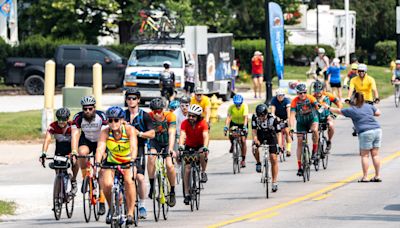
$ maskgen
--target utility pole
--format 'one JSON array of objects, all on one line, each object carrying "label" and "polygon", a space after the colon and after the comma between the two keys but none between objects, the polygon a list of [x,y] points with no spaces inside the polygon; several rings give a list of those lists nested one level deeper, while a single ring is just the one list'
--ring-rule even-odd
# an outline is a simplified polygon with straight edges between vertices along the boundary
[{"label": "utility pole", "polygon": [[266,43],[265,48],[265,54],[264,73],[264,77],[266,85],[266,99],[264,103],[269,104],[272,98],[272,83],[271,66],[272,68],[271,59],[271,44],[270,33],[269,12],[269,0],[265,0],[265,15],[266,27],[265,25],[266,31],[266,35],[265,39]]},{"label": "utility pole", "polygon": [[350,63],[350,56],[349,52],[350,40],[350,29],[349,12],[349,0],[345,0],[345,24],[346,22],[345,30],[346,38],[345,55],[345,63],[348,64]]},{"label": "utility pole", "polygon": [[397,58],[395,59],[400,59],[400,0],[397,0],[396,3],[396,38],[397,54]]},{"label": "utility pole", "polygon": [[316,43],[318,47],[319,44],[319,9],[318,11],[319,0],[316,0],[316,38],[317,42]]}]

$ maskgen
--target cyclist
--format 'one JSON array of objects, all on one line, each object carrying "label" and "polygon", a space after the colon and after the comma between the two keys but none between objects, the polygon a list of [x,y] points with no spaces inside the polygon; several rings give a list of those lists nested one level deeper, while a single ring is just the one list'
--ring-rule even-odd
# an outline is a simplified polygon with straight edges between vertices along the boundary
[{"label": "cyclist", "polygon": [[276,134],[281,131],[278,119],[269,111],[269,107],[265,104],[260,104],[256,106],[256,113],[252,117],[252,128],[253,144],[257,147],[254,151],[254,156],[256,160],[256,171],[260,173],[261,171],[261,165],[259,151],[259,146],[264,143],[268,144],[269,148],[269,156],[271,163],[272,169],[272,191],[275,192],[278,190],[277,175],[278,177],[278,166],[277,155],[279,151],[278,145],[280,144],[280,139]]},{"label": "cyclist", "polygon": [[396,66],[392,73],[392,77],[391,80],[392,82],[399,81],[400,81],[400,60],[396,60],[395,62]]},{"label": "cyclist", "polygon": [[[188,114],[188,118],[182,122],[181,129],[181,133],[179,141],[179,151],[187,150],[192,149],[199,152],[205,152],[200,154],[201,176],[201,182],[206,183],[208,179],[206,172],[207,162],[207,158],[209,139],[209,135],[208,126],[202,116],[201,118],[202,108],[198,105],[194,104],[189,107]],[[185,171],[184,184],[189,182],[190,164],[186,163]],[[184,202],[187,206],[190,201],[190,197],[188,193],[189,189],[189,185],[187,184],[185,186],[185,196]]]},{"label": "cyclist", "polygon": [[351,97],[354,92],[355,91],[363,93],[365,101],[365,102],[370,104],[377,103],[380,101],[378,91],[376,86],[375,79],[367,74],[367,66],[364,64],[359,64],[358,67],[358,76],[354,77],[350,82],[350,87],[348,95],[347,102],[349,101]]},{"label": "cyclist", "polygon": [[[96,151],[95,164],[96,170],[100,165],[100,163],[106,152],[106,158],[103,163],[105,165],[124,165],[134,161],[137,156],[137,137],[135,128],[129,125],[124,125],[124,111],[121,107],[113,106],[106,111],[106,116],[108,119],[108,127],[102,129],[99,137],[97,150]],[[125,195],[127,203],[127,216],[126,225],[133,224],[133,217],[135,206],[136,189],[133,180],[134,175],[131,169],[124,169],[124,179]],[[102,188],[106,197],[109,208],[111,207],[111,191],[113,184],[114,174],[114,170],[110,169],[102,169],[100,175],[100,185]],[[112,216],[109,209],[106,219],[107,224],[111,223]]]},{"label": "cyclist", "polygon": [[138,138],[138,154],[136,162],[137,172],[136,179],[138,183],[138,189],[139,197],[138,201],[139,215],[140,218],[144,219],[147,217],[147,213],[145,205],[146,193],[145,172],[146,161],[145,156],[145,145],[148,141],[148,139],[152,139],[155,135],[155,131],[153,127],[153,123],[151,118],[149,114],[139,107],[141,92],[135,88],[129,88],[125,93],[125,99],[128,106],[128,109],[125,110],[125,121],[131,125],[135,127],[135,131]]},{"label": "cyclist", "polygon": [[[56,141],[55,156],[65,156],[71,154],[71,127],[72,123],[69,119],[70,115],[70,110],[67,108],[61,108],[56,111],[56,115],[57,121],[52,122],[49,126],[46,133],[44,142],[42,148],[42,154],[39,161],[43,162],[46,157],[47,152],[49,145],[51,141],[53,135]],[[77,191],[77,184],[76,177],[79,170],[79,166],[74,164],[71,168],[73,173],[73,176],[71,180],[72,186],[71,193],[75,195]]]},{"label": "cyclist", "polygon": [[327,71],[328,79],[331,88],[333,93],[337,90],[337,94],[340,100],[342,99],[341,77],[340,73],[341,71],[346,69],[346,66],[342,66],[340,65],[340,61],[338,58],[334,58],[331,66],[329,66]]},{"label": "cyclist", "polygon": [[164,97],[165,97],[170,101],[174,100],[175,90],[175,76],[174,72],[170,69],[171,65],[171,62],[169,61],[165,61],[163,62],[164,70],[160,72],[160,80],[161,96]]},{"label": "cyclist", "polygon": [[168,106],[168,110],[171,112],[173,112],[179,107],[180,103],[178,100],[174,100],[170,102]]},{"label": "cyclist", "polygon": [[180,106],[174,112],[174,113],[176,116],[176,126],[177,132],[176,136],[177,145],[179,144],[180,130],[182,122],[187,119],[188,112],[190,103],[190,98],[186,96],[183,96],[180,100]]},{"label": "cyclist", "polygon": [[195,82],[195,65],[194,67],[195,62],[192,60],[191,59],[188,63],[187,67],[185,67],[184,73],[185,79],[184,90],[187,96],[189,96],[194,92]]},{"label": "cyclist", "polygon": [[[248,105],[245,103],[243,103],[244,98],[240,95],[238,94],[233,97],[233,105],[229,106],[225,125],[224,130],[225,136],[229,129],[230,129],[235,126],[239,128],[240,129],[242,133],[241,138],[241,153],[242,151],[241,157],[242,155],[241,166],[242,168],[246,167],[245,160],[247,150],[246,143],[247,136],[248,132]],[[232,142],[234,138],[230,137],[231,145],[230,150],[230,154],[233,150],[233,146]]]},{"label": "cyclist", "polygon": [[[291,111],[289,121],[289,127],[291,128],[291,132],[293,132],[293,127],[296,120],[296,126],[297,132],[303,132],[307,133],[310,129],[313,135],[312,139],[313,143],[312,152],[312,160],[315,160],[318,147],[318,117],[315,110],[318,110],[318,104],[316,99],[311,95],[307,94],[307,88],[305,84],[301,83],[296,86],[297,96],[292,100],[291,105]],[[297,134],[298,139],[297,150],[297,156],[298,170],[297,175],[302,177],[303,173],[301,160],[302,144],[302,134]]]},{"label": "cyclist", "polygon": [[348,73],[346,78],[344,79],[344,83],[343,87],[344,89],[349,88],[348,86],[348,82],[357,75],[358,64],[357,63],[353,63],[352,65],[351,63],[351,69]]},{"label": "cyclist", "polygon": [[327,70],[329,66],[329,59],[325,54],[325,49],[323,48],[318,48],[318,55],[315,59],[314,62],[315,62],[317,67],[316,74],[319,75],[324,76],[324,80],[327,81]]},{"label": "cyclist", "polygon": [[209,126],[210,124],[211,105],[210,99],[206,96],[204,94],[204,90],[200,87],[196,87],[194,92],[195,94],[191,99],[190,105],[196,104],[203,108],[202,109],[203,111],[202,116],[208,124]]},{"label": "cyclist", "polygon": [[[285,97],[285,93],[283,89],[279,89],[276,91],[276,95],[271,101],[271,113],[276,116],[278,117],[282,124],[281,125],[281,129],[284,129],[285,133],[286,145],[286,154],[289,158],[291,155],[291,149],[292,139],[289,133],[288,122],[288,118],[290,114],[290,103],[291,103],[290,99]],[[279,132],[277,137],[281,138],[281,132]],[[282,141],[280,145],[281,149],[282,148],[284,147],[282,146],[284,142]]]},{"label": "cyclist", "polygon": [[[314,94],[313,94],[319,104],[326,104],[330,106],[331,106],[333,102],[340,110],[342,108],[342,104],[340,100],[331,93],[327,92],[324,91],[324,87],[323,82],[317,81],[316,81],[314,85]],[[330,111],[325,109],[320,113],[318,113],[319,123],[322,124],[327,124],[328,126],[328,135],[327,146],[326,151],[327,149],[328,153],[331,148],[331,141],[333,137],[334,133],[334,123]]]},{"label": "cyclist", "polygon": [[[155,153],[160,152],[164,149],[163,155],[166,159],[166,163],[167,173],[168,179],[171,186],[170,193],[167,204],[171,207],[175,206],[176,201],[175,196],[175,179],[176,175],[174,165],[172,161],[171,155],[175,157],[175,153],[173,149],[175,141],[176,129],[176,117],[174,113],[168,111],[164,111],[165,104],[161,98],[154,98],[150,103],[150,109],[153,110],[149,113],[152,120],[155,131],[155,138],[151,139],[149,144],[149,148],[151,153]],[[154,186],[155,164],[156,156],[148,156],[148,172],[150,184],[149,198],[153,198],[152,197]]]},{"label": "cyclist", "polygon": [[[96,102],[95,98],[92,96],[84,96],[81,100],[82,110],[76,114],[73,119],[72,130],[72,138],[71,142],[72,154],[76,155],[78,151],[80,156],[85,156],[91,153],[95,153],[97,148],[97,143],[102,127],[107,125],[107,119],[104,112],[96,110],[95,106]],[[87,159],[83,158],[78,159],[81,170],[82,177],[86,177],[87,163]],[[101,190],[100,199],[99,198],[100,204],[98,215],[103,215],[105,212],[105,208],[104,201],[105,203],[104,195]],[[82,184],[82,194],[84,189]]]}]

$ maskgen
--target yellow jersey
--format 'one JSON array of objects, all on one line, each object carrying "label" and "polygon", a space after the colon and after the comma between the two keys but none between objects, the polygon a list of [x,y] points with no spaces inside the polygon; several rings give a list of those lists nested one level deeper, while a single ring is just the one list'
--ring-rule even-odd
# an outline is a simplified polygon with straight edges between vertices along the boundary
[{"label": "yellow jersey", "polygon": [[207,107],[211,107],[211,103],[209,97],[208,97],[204,95],[202,95],[202,97],[200,101],[197,101],[194,95],[191,99],[190,105],[191,103],[191,105],[195,104],[200,105],[198,106],[202,107],[203,111],[202,116],[205,117],[206,115],[205,111]]},{"label": "yellow jersey", "polygon": [[350,89],[353,89],[358,92],[363,93],[365,101],[373,101],[373,95],[372,91],[375,90],[376,90],[376,84],[374,78],[366,74],[362,80],[360,76],[357,76],[351,79],[350,84]]},{"label": "yellow jersey", "polygon": [[245,116],[248,116],[248,105],[243,103],[240,107],[241,108],[237,108],[237,106],[233,104],[228,109],[228,114],[231,118],[231,121],[236,124],[244,124]]},{"label": "yellow jersey", "polygon": [[112,132],[111,128],[110,127],[109,134],[109,135],[106,142],[107,152],[107,162],[115,164],[121,164],[130,162],[131,159],[130,142],[129,138],[127,134],[125,125],[121,125],[122,129],[122,137],[118,140],[115,139]]}]

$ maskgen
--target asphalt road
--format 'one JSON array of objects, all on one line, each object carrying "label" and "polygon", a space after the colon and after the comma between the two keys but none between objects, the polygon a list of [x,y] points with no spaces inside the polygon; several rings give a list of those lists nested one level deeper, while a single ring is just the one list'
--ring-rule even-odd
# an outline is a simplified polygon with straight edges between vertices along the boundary
[{"label": "asphalt road", "polygon": [[[336,133],[330,158],[328,170],[311,171],[311,181],[307,183],[295,175],[297,166],[294,156],[280,164],[279,187],[278,193],[271,193],[270,199],[265,199],[265,190],[260,181],[260,174],[255,172],[255,162],[251,155],[248,156],[247,166],[239,175],[233,175],[231,157],[228,151],[228,141],[214,141],[210,147],[212,153],[209,162],[209,181],[202,192],[200,210],[191,213],[189,207],[183,204],[181,194],[181,186],[177,187],[177,205],[171,209],[168,220],[155,223],[151,211],[151,201],[146,202],[148,209],[148,219],[141,221],[139,226],[146,227],[164,226],[169,227],[216,227],[220,226],[235,227],[376,227],[399,227],[400,196],[399,191],[400,179],[397,174],[400,172],[399,159],[400,154],[398,137],[400,133],[398,111],[394,106],[391,98],[378,105],[383,114],[378,119],[383,129],[383,142],[381,150],[383,183],[356,183],[361,175],[360,159],[358,155],[358,139],[351,136],[351,121],[344,118],[336,119]],[[77,197],[73,219],[67,219],[64,212],[60,221],[55,221],[51,209],[51,197],[53,174],[50,169],[42,169],[36,159],[41,145],[12,145],[0,144],[1,163],[0,168],[0,199],[13,199],[19,204],[18,215],[2,218],[1,227],[54,227],[105,227],[104,217],[98,222],[84,223],[80,193]],[[250,141],[247,146],[250,150]]]}]

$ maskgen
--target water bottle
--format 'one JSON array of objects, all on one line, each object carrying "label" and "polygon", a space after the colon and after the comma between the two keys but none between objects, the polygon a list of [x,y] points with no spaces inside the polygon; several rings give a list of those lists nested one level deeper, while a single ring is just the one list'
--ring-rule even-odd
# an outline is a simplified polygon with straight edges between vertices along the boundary
[{"label": "water bottle", "polygon": [[68,194],[71,190],[71,186],[70,179],[71,179],[69,174],[68,174],[64,176],[64,182],[65,190]]}]

